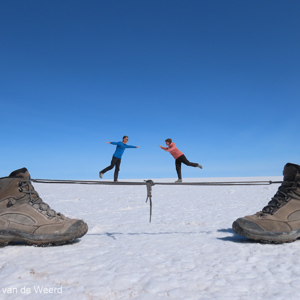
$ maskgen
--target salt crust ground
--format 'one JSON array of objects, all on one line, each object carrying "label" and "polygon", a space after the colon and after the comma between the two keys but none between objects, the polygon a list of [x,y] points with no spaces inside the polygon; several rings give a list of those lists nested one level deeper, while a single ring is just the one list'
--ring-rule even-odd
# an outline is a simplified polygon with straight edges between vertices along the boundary
[{"label": "salt crust ground", "polygon": [[[184,300],[193,299],[300,299],[300,241],[279,245],[266,245],[253,242],[235,234],[231,228],[232,222],[239,217],[256,212],[266,205],[278,188],[278,184],[263,186],[227,186],[223,187],[195,186],[153,186],[153,217],[151,225],[149,221],[149,207],[146,203],[146,186],[105,186],[34,184],[41,197],[53,208],[70,217],[85,219],[89,226],[89,232],[78,242],[68,245],[53,247],[37,247],[22,245],[12,245],[0,248],[0,299],[140,299],[145,300],[168,299]],[[282,180],[281,176],[266,178],[238,178],[194,179],[190,181]]]}]

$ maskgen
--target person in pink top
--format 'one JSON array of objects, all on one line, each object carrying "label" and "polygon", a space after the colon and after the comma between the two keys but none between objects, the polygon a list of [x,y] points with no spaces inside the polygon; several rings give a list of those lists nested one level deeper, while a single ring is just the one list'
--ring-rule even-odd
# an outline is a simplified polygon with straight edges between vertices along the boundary
[{"label": "person in pink top", "polygon": [[163,147],[160,145],[159,144],[160,148],[168,152],[173,156],[175,160],[175,164],[178,177],[178,180],[174,182],[182,182],[181,165],[183,163],[188,166],[197,167],[201,168],[202,170],[202,166],[200,164],[191,162],[189,161],[188,160],[185,156],[176,146],[174,142],[171,141],[173,140],[169,138],[165,140],[167,147]]}]

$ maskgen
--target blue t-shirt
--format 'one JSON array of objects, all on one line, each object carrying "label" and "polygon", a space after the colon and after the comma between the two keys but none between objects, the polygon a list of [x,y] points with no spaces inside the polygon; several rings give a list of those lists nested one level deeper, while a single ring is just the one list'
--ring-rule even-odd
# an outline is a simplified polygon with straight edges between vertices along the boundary
[{"label": "blue t-shirt", "polygon": [[126,148],[138,148],[135,146],[127,145],[122,142],[109,142],[113,145],[117,145],[116,150],[113,156],[117,158],[120,158],[121,159],[124,152]]}]

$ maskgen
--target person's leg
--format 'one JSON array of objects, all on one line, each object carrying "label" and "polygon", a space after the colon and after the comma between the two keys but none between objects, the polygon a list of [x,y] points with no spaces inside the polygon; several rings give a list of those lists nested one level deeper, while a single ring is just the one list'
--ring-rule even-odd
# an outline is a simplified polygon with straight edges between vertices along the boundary
[{"label": "person's leg", "polygon": [[194,163],[189,161],[188,160],[185,156],[186,155],[183,155],[178,158],[182,161],[181,162],[188,166],[197,167],[200,165],[198,163]]},{"label": "person's leg", "polygon": [[103,174],[112,169],[113,169],[116,164],[117,160],[117,158],[113,156],[111,161],[111,165],[107,167],[101,171],[99,172],[102,174]]},{"label": "person's leg", "polygon": [[180,157],[176,159],[175,162],[176,170],[178,177],[178,179],[182,179],[181,168],[181,162]]},{"label": "person's leg", "polygon": [[118,179],[118,175],[120,168],[121,159],[117,159],[115,166],[114,179],[115,183]]}]

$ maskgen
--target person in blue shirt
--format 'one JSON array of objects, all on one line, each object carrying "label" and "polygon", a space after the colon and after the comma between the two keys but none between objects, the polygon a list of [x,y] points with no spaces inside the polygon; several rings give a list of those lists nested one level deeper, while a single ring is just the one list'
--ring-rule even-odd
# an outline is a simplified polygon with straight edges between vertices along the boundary
[{"label": "person in blue shirt", "polygon": [[117,182],[118,180],[118,174],[120,169],[121,159],[124,152],[126,148],[139,148],[139,146],[136,146],[126,145],[129,139],[128,136],[124,136],[122,142],[106,142],[108,143],[117,146],[114,154],[113,155],[111,162],[111,165],[99,172],[99,175],[101,179],[103,178],[103,174],[112,169],[115,167],[114,178],[114,182]]}]

